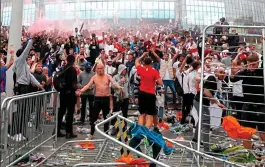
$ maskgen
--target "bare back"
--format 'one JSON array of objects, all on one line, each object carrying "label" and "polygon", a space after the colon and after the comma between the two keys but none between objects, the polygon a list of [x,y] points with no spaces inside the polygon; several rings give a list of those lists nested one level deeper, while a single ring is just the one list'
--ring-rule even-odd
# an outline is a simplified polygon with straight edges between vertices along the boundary
[{"label": "bare back", "polygon": [[110,81],[109,76],[105,74],[106,75],[101,76],[97,75],[94,76],[95,92],[95,96],[99,97],[106,96],[110,96]]}]

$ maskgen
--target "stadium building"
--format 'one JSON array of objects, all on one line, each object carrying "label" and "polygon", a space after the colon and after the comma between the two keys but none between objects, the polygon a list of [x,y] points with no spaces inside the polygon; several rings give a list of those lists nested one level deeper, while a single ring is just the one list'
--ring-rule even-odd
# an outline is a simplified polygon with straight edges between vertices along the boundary
[{"label": "stadium building", "polygon": [[[246,25],[263,25],[265,22],[265,0],[250,0],[252,1],[244,0],[24,0],[23,25],[28,26],[32,24],[38,19],[43,18],[56,21],[59,20],[88,20],[99,19],[111,21],[119,19],[119,21],[126,20],[140,20],[156,22],[166,22],[170,21],[178,23],[184,28],[193,28],[197,25],[198,27],[202,28],[206,25],[214,24],[220,17],[225,17],[229,24]],[[11,20],[12,0],[1,0],[1,17],[2,25],[6,26],[10,25]]]}]

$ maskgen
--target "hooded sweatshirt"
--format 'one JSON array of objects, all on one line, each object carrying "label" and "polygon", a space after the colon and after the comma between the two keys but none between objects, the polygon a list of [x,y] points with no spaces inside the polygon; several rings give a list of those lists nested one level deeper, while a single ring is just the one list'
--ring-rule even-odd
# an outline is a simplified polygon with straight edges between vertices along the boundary
[{"label": "hooded sweatshirt", "polygon": [[[125,98],[129,98],[129,80],[128,75],[125,74],[124,76],[121,75],[122,71],[123,71],[128,68],[123,64],[120,64],[118,68],[118,74],[116,74],[113,78],[113,80],[119,84],[120,86],[124,87],[123,92],[123,96],[124,100]],[[115,90],[115,92],[114,96],[119,97],[120,95],[120,89],[116,89],[117,88],[113,87]],[[122,77],[125,77],[126,78],[126,82],[125,83],[121,83],[121,81],[120,81]],[[119,100],[121,100],[120,98]]]},{"label": "hooded sweatshirt", "polygon": [[[84,71],[81,72],[79,76],[78,74],[77,81],[78,83],[78,87],[81,88],[90,82],[91,78],[96,74],[92,71],[88,73],[88,72],[84,70]],[[87,91],[82,94],[86,95],[94,95],[94,89],[88,89]]]}]

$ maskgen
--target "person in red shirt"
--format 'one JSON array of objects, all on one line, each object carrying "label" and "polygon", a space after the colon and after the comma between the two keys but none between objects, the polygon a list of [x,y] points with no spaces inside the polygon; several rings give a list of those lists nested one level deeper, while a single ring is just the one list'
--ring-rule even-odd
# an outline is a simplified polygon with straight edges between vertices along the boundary
[{"label": "person in red shirt", "polygon": [[[153,123],[153,117],[157,115],[156,104],[156,83],[159,85],[163,85],[163,84],[158,71],[153,68],[152,67],[152,59],[149,57],[147,57],[148,53],[149,52],[145,52],[142,56],[137,59],[136,60],[135,65],[137,70],[137,74],[138,74],[140,78],[140,82],[139,103],[139,110],[140,114],[139,119],[139,124],[145,126],[150,129]],[[143,66],[139,63],[143,60]]]}]

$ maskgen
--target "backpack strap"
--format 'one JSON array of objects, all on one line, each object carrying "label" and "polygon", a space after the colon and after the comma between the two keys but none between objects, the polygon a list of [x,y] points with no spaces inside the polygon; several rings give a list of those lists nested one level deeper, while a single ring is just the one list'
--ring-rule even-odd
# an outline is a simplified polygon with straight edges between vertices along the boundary
[{"label": "backpack strap", "polygon": [[66,67],[68,68],[63,69],[62,73],[64,73],[71,67],[72,67],[72,65],[70,66]]}]

